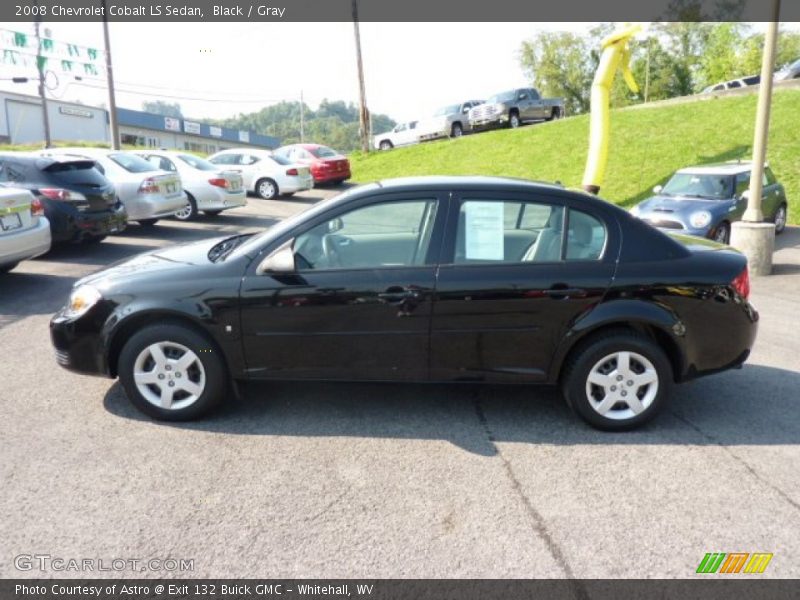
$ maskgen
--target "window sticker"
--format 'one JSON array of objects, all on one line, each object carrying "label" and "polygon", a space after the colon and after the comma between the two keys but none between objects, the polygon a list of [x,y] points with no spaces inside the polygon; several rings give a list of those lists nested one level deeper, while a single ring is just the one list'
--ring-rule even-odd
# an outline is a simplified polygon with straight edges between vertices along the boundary
[{"label": "window sticker", "polygon": [[468,260],[504,260],[504,204],[500,202],[487,202],[471,201],[464,204],[465,214],[465,255]]}]

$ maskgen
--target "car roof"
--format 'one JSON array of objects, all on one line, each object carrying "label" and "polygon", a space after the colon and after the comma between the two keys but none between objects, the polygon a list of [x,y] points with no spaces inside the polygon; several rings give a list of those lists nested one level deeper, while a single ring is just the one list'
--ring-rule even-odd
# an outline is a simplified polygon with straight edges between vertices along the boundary
[{"label": "car roof", "polygon": [[387,190],[398,191],[423,187],[431,189],[444,188],[467,188],[478,189],[482,188],[491,189],[505,188],[517,190],[542,191],[542,189],[563,191],[565,189],[561,184],[541,181],[535,181],[519,178],[492,176],[410,176],[412,177],[394,178],[386,179],[375,182],[375,185]]},{"label": "car roof", "polygon": [[705,174],[720,175],[734,175],[751,171],[752,165],[752,161],[743,161],[732,163],[720,163],[705,165],[701,165],[683,168],[678,170],[677,173],[696,174],[701,175]]}]

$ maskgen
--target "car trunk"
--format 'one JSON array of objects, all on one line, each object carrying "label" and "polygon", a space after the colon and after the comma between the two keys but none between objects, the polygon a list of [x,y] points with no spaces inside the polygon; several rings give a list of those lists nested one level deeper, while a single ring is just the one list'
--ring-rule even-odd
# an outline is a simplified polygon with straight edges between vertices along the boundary
[{"label": "car trunk", "polygon": [[0,235],[7,232],[11,233],[31,228],[35,225],[35,220],[32,215],[31,210],[31,204],[32,198],[29,192],[17,189],[6,189],[0,188]]},{"label": "car trunk", "polygon": [[182,193],[182,185],[179,175],[170,174],[152,176],[152,178],[157,184],[160,194],[166,198],[174,198],[178,196]]}]

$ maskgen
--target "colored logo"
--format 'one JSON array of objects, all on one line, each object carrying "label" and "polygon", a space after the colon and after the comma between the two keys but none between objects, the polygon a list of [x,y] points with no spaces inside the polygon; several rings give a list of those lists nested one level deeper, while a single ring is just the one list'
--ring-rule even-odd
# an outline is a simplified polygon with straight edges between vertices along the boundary
[{"label": "colored logo", "polygon": [[773,556],[773,553],[706,553],[704,557],[697,568],[696,572],[704,574],[713,574],[717,573],[722,574],[759,574],[765,571]]}]

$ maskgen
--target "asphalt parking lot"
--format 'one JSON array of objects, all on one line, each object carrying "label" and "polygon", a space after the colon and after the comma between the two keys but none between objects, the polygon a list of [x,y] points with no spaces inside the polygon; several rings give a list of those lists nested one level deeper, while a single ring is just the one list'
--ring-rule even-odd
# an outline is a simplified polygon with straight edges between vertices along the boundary
[{"label": "asphalt parking lot", "polygon": [[319,384],[251,384],[214,417],[198,423],[167,424],[148,421],[129,405],[116,381],[74,375],[55,365],[47,324],[76,279],[109,263],[161,245],[262,228],[332,193],[317,189],[285,201],[250,200],[246,207],[191,223],[164,221],[149,231],[135,226],[95,247],[65,247],[22,265],[0,282],[0,482],[0,577],[81,576],[73,572],[17,571],[13,557],[26,553],[68,558],[194,559],[194,572],[95,573],[91,576],[296,577],[583,577],[691,577],[706,552],[773,552],[774,557],[763,577],[800,577],[800,318],[796,307],[800,281],[800,228],[790,228],[778,240],[775,275],[753,281],[752,300],[761,313],[760,333],[752,358],[742,370],[712,376],[676,388],[673,402],[657,421],[641,431],[624,434],[597,433],[572,416],[554,391],[517,387],[454,385]]}]

